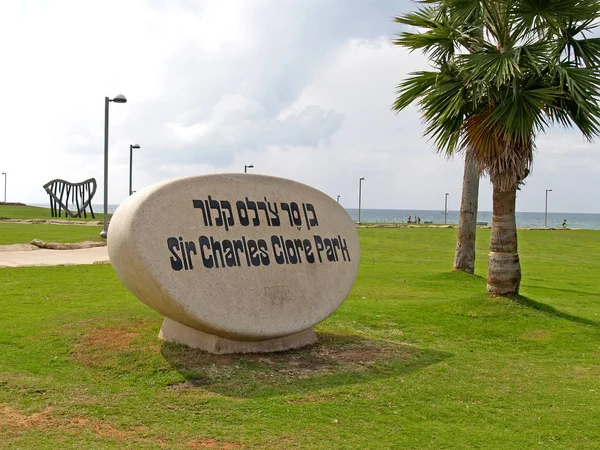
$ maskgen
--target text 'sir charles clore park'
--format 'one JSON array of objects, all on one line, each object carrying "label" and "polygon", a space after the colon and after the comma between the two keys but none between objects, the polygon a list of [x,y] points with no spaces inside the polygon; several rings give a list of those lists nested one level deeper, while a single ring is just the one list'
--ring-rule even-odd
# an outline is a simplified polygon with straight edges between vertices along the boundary
[{"label": "text 'sir charles clore park'", "polygon": [[5,43],[0,171],[0,447],[19,449],[293,449],[466,449],[600,449],[600,106],[600,2],[591,0],[274,1],[43,3],[27,0],[0,4],[1,36]]}]

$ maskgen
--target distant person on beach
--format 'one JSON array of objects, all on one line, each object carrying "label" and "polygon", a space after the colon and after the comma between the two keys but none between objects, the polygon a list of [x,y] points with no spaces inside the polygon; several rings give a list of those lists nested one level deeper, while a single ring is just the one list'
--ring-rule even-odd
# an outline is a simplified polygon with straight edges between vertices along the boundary
[{"label": "distant person on beach", "polygon": [[417,217],[417,223],[420,224],[421,223],[421,219],[418,215]]},{"label": "distant person on beach", "polygon": [[567,227],[567,223],[566,219],[564,219],[562,225],[563,228],[566,228]]},{"label": "distant person on beach", "polygon": [[412,223],[412,216],[409,215],[408,218],[407,223],[410,223],[408,224]]}]

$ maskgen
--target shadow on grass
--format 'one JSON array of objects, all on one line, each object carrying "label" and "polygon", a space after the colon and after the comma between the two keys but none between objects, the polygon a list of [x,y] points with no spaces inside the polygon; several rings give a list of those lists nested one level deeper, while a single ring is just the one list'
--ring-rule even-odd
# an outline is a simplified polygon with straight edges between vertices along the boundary
[{"label": "shadow on grass", "polygon": [[523,284],[520,286],[524,287],[533,288],[537,290],[542,290],[553,292],[560,292],[571,293],[581,295],[585,295],[597,297],[599,296],[600,292],[592,292],[570,289],[563,289],[552,287],[546,287],[535,285],[537,286],[525,285]]},{"label": "shadow on grass", "polygon": [[546,314],[554,316],[577,323],[594,326],[600,328],[600,322],[576,316],[562,312],[551,306],[520,295],[517,295],[509,297],[518,303],[530,308],[546,313]]},{"label": "shadow on grass", "polygon": [[213,355],[203,351],[171,343],[163,343],[161,350],[162,356],[185,378],[184,382],[169,387],[170,390],[201,388],[221,395],[245,398],[294,394],[303,394],[344,385],[367,383],[377,379],[400,377],[438,363],[450,357],[449,353],[422,349],[404,344],[365,338],[361,336],[323,332],[318,334],[319,342],[311,346],[290,351],[264,354],[226,355]]}]

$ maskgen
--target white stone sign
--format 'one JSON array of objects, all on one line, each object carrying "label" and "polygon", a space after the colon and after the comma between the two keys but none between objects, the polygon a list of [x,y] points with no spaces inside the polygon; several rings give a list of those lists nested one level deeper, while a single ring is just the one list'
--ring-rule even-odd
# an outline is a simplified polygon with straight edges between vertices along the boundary
[{"label": "white stone sign", "polygon": [[108,236],[108,251],[114,269],[125,286],[140,300],[166,317],[159,338],[218,353],[277,351],[316,342],[316,336],[312,327],[332,314],[346,298],[354,282],[359,262],[359,240],[354,224],[344,208],[327,195],[304,184],[280,178],[249,174],[217,174],[176,179],[158,184],[132,195],[117,209],[111,221]]}]

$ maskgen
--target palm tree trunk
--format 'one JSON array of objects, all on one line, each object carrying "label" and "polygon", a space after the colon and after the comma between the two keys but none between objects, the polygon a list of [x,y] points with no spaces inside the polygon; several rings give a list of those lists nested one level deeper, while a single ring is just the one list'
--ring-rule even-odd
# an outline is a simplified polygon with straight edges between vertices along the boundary
[{"label": "palm tree trunk", "polygon": [[488,293],[500,296],[518,294],[521,278],[521,271],[517,246],[517,239],[515,213],[516,191],[516,186],[508,191],[501,191],[494,183],[493,192],[493,213],[488,272],[487,289]]},{"label": "palm tree trunk", "polygon": [[473,274],[475,266],[476,224],[478,208],[479,178],[479,173],[475,165],[471,155],[471,149],[465,155],[461,205],[457,241],[454,264],[454,270],[459,270]]}]

